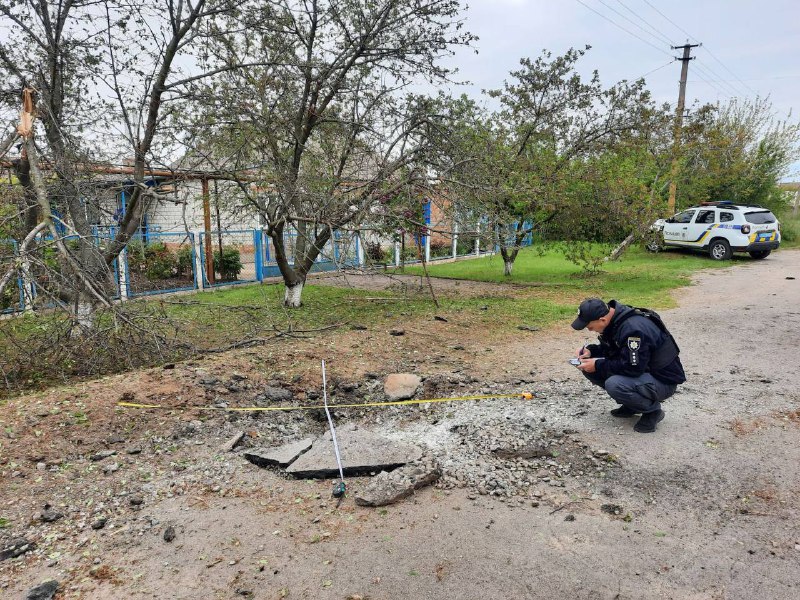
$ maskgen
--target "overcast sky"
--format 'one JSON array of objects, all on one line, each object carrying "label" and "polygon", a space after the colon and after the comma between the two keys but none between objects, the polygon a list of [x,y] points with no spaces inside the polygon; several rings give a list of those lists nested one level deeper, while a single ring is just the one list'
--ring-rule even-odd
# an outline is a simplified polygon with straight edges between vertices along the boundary
[{"label": "overcast sky", "polygon": [[476,44],[479,54],[465,50],[459,51],[452,63],[460,68],[460,78],[473,82],[462,90],[474,97],[483,89],[497,88],[524,56],[535,58],[544,48],[560,55],[570,47],[581,48],[588,44],[593,48],[581,61],[582,70],[587,74],[596,68],[604,84],[609,85],[621,79],[635,79],[644,75],[656,100],[676,103],[681,62],[672,60],[680,51],[671,50],[668,46],[701,42],[702,47],[692,49],[687,88],[687,107],[695,100],[702,102],[727,102],[731,96],[769,96],[778,115],[784,119],[792,110],[794,122],[800,115],[800,0],[467,0],[466,28],[481,38]]}]

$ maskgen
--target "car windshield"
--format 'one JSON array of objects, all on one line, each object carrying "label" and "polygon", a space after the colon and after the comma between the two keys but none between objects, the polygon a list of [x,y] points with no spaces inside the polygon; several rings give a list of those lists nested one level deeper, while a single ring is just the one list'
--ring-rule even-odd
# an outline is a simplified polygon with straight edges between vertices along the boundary
[{"label": "car windshield", "polygon": [[764,211],[750,212],[745,214],[745,218],[747,222],[754,224],[768,224],[776,222],[776,218],[770,211],[766,210]]},{"label": "car windshield", "polygon": [[684,223],[690,223],[696,211],[692,210],[687,210],[676,215],[672,217],[671,222],[683,224]]}]

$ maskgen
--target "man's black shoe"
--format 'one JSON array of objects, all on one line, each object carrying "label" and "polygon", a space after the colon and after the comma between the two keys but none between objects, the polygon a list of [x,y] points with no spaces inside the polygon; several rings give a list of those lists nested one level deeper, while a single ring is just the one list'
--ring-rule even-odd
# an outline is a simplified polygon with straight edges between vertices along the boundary
[{"label": "man's black shoe", "polygon": [[656,431],[656,425],[664,419],[665,414],[664,410],[659,410],[649,413],[643,414],[639,421],[635,424],[634,429],[636,432],[643,433],[651,433]]},{"label": "man's black shoe", "polygon": [[610,414],[615,417],[622,418],[628,418],[640,413],[624,406],[619,406],[619,407],[610,411]]}]

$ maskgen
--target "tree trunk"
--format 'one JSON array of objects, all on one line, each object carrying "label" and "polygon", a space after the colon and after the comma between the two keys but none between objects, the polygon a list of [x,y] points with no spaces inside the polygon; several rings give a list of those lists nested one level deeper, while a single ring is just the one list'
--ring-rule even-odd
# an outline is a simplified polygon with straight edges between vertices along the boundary
[{"label": "tree trunk", "polygon": [[302,304],[302,293],[305,281],[303,281],[290,285],[287,284],[285,288],[284,306],[288,308],[299,308]]},{"label": "tree trunk", "polygon": [[513,260],[514,259],[510,260],[506,259],[508,260],[504,260],[504,275],[509,277],[512,273],[513,266],[514,262]]},{"label": "tree trunk", "polygon": [[76,306],[75,321],[81,330],[90,331],[94,328],[95,322],[95,312],[93,303],[82,294]]},{"label": "tree trunk", "polygon": [[607,260],[614,261],[618,260],[624,252],[630,245],[635,239],[635,234],[630,234],[612,251]]}]

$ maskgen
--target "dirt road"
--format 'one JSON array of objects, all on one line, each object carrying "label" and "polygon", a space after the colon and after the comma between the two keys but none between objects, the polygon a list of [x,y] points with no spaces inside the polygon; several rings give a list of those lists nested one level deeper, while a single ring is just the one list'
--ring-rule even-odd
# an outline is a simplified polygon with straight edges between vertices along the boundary
[{"label": "dirt road", "polygon": [[[48,576],[60,580],[63,598],[177,598],[462,599],[792,599],[800,596],[800,370],[794,365],[800,336],[800,251],[780,251],[766,260],[699,274],[694,286],[678,291],[679,308],[661,313],[679,342],[689,380],[664,406],[667,416],[653,436],[633,433],[633,420],[620,421],[607,414],[613,403],[581,380],[564,359],[586,338],[564,326],[524,340],[501,340],[465,367],[479,382],[461,386],[466,392],[525,387],[537,393],[533,401],[495,401],[417,412],[408,420],[398,413],[370,418],[371,426],[399,439],[419,441],[442,460],[450,482],[465,484],[425,489],[409,500],[381,509],[359,508],[348,498],[338,510],[330,497],[330,482],[294,481],[245,463],[236,453],[217,454],[214,444],[241,424],[195,423],[193,435],[146,446],[163,468],[153,469],[146,452],[122,463],[124,478],[145,482],[137,488],[145,500],[131,513],[129,482],[123,495],[108,490],[106,504],[118,507],[104,528],[91,529],[96,506],[65,499],[65,520],[76,527],[15,526],[14,534],[38,535],[44,547],[49,531],[51,553],[0,564],[0,597],[16,598]],[[511,438],[542,433],[557,450],[533,467],[523,461],[500,463],[490,453]],[[32,469],[23,486],[0,494],[1,510],[18,514],[37,512],[50,471]],[[105,479],[97,478],[88,494],[102,493]],[[167,524],[177,533],[172,543],[162,539]],[[164,459],[170,442],[184,449]],[[4,484],[10,482],[11,465],[3,464]],[[503,484],[487,490],[493,472]],[[376,372],[381,370],[380,356],[372,357]],[[145,469],[154,471],[147,479],[136,479]],[[120,390],[120,379],[105,383]],[[30,503],[21,491],[32,489]]]}]

